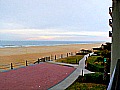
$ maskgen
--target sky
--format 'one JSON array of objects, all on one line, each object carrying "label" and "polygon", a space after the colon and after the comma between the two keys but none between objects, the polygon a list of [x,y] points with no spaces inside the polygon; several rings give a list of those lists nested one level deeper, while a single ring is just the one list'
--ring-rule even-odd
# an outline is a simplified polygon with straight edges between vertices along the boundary
[{"label": "sky", "polygon": [[112,39],[109,37],[109,33],[108,33],[111,29],[108,24],[108,19],[112,17],[109,16],[109,12],[108,8],[113,5],[112,4],[111,0],[0,0],[0,40],[17,40],[15,41],[22,40],[49,40],[53,41],[54,40],[75,41],[109,41]]}]

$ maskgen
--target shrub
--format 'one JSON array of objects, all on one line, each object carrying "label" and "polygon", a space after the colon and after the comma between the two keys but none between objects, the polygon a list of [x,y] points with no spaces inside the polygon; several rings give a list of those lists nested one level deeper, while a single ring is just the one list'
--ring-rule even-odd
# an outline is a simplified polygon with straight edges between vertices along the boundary
[{"label": "shrub", "polygon": [[102,63],[103,63],[103,61],[101,57],[99,56],[92,56],[88,58],[87,63],[87,67],[86,68],[91,71],[96,72],[104,72],[104,67]]},{"label": "shrub", "polygon": [[87,69],[94,72],[104,72],[104,68],[103,67],[99,67],[95,64],[92,64],[88,63],[87,65]]},{"label": "shrub", "polygon": [[71,86],[66,89],[67,90],[106,90],[107,85],[104,83],[106,81],[103,81],[103,73],[97,72],[95,73],[89,74],[85,74],[85,76],[84,77],[80,76],[78,78]]}]

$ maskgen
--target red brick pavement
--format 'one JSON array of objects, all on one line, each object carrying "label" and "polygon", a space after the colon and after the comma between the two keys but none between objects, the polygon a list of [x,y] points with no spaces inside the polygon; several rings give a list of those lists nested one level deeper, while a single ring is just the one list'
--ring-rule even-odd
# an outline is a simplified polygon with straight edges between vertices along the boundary
[{"label": "red brick pavement", "polygon": [[46,90],[51,87],[63,80],[75,70],[75,68],[71,67],[63,66],[54,64],[44,63],[40,63],[42,64],[37,64],[32,66],[28,66],[24,68],[20,68],[16,70],[11,70],[7,72],[1,72],[0,75],[0,90],[35,90],[37,89],[42,90]]}]

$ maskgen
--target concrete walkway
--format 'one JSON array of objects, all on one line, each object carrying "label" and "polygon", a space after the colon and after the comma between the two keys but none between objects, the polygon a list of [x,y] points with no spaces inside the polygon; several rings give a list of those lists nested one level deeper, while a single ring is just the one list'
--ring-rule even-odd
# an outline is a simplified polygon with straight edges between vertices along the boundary
[{"label": "concrete walkway", "polygon": [[63,63],[51,61],[47,61],[47,62],[60,65],[68,66],[76,68],[80,65],[77,64],[73,64]]},{"label": "concrete walkway", "polygon": [[67,77],[67,78],[56,85],[50,88],[49,90],[64,90],[72,84],[79,76],[80,75],[82,75],[82,69],[84,73],[85,74],[92,73],[94,72],[91,72],[85,69],[85,63],[86,57],[87,59],[89,55],[91,56],[93,53],[91,53],[89,54],[84,56],[79,62],[79,65],[75,71]]}]

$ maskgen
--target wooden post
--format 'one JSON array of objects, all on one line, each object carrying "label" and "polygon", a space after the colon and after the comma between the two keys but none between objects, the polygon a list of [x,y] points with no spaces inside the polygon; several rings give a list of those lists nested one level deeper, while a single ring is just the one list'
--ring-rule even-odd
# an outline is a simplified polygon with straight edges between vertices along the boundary
[{"label": "wooden post", "polygon": [[89,56],[90,58],[90,53]]},{"label": "wooden post", "polygon": [[84,76],[84,72],[82,68],[82,76]]},{"label": "wooden post", "polygon": [[48,58],[48,61],[50,61],[50,55]]},{"label": "wooden post", "polygon": [[26,66],[28,66],[27,63],[27,59],[26,62]]},{"label": "wooden post", "polygon": [[13,66],[11,62],[11,69],[13,69]]},{"label": "wooden post", "polygon": [[53,60],[52,53],[51,55],[51,62]]},{"label": "wooden post", "polygon": [[56,54],[55,56],[55,61],[56,59]]},{"label": "wooden post", "polygon": [[39,65],[40,60],[38,57],[38,63]]},{"label": "wooden post", "polygon": [[84,80],[84,72],[82,68],[82,83]]},{"label": "wooden post", "polygon": [[61,58],[63,58],[63,54],[61,54]]},{"label": "wooden post", "polygon": [[76,60],[76,65],[77,63],[77,58]]},{"label": "wooden post", "polygon": [[67,52],[67,56],[68,58],[68,54]]},{"label": "wooden post", "polygon": [[50,61],[52,61],[52,57],[51,59],[52,55],[50,55]]}]

